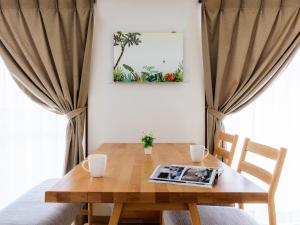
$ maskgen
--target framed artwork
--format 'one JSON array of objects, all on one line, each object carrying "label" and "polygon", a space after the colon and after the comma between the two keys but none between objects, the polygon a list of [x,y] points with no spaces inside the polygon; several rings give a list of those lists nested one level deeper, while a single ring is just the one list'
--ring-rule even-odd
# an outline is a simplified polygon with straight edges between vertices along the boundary
[{"label": "framed artwork", "polygon": [[114,82],[138,82],[142,83],[157,82],[182,82],[184,77],[183,64],[183,33],[151,33],[123,32],[119,31],[113,34],[114,63],[113,74],[113,78]]}]

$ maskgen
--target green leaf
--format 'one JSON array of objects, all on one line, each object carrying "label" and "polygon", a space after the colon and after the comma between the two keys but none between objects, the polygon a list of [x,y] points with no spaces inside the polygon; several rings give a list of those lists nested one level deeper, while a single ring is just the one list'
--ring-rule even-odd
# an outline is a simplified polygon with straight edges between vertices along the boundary
[{"label": "green leaf", "polygon": [[114,77],[114,81],[117,82],[123,81],[124,76],[124,72],[122,68],[118,66],[118,67],[114,69],[113,73]]},{"label": "green leaf", "polygon": [[175,78],[174,80],[175,82],[179,82],[183,81],[184,75],[183,69],[183,65],[184,64],[180,63],[177,70],[176,70],[174,74],[175,74]]},{"label": "green leaf", "polygon": [[127,64],[123,64],[123,66],[124,68],[132,73],[134,72],[134,69],[128,65]]},{"label": "green leaf", "polygon": [[143,143],[145,148],[150,147],[154,146],[153,145],[153,141],[156,139],[150,135],[146,135],[141,138],[141,142]]}]

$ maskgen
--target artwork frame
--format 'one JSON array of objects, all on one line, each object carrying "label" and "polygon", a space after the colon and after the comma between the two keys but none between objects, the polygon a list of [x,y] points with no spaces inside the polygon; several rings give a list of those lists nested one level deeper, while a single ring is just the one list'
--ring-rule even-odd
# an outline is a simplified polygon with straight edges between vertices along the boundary
[{"label": "artwork frame", "polygon": [[183,33],[169,32],[158,33],[152,32],[143,33],[135,32],[124,32],[118,31],[113,34],[114,59],[113,74],[113,81],[117,83],[166,83],[183,82],[184,78],[183,59]]}]

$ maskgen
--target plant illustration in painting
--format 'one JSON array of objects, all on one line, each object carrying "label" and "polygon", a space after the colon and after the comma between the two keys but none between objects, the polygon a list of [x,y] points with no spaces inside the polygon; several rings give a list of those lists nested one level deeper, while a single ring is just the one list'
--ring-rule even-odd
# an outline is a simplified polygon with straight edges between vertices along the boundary
[{"label": "plant illustration in painting", "polygon": [[125,33],[118,31],[118,32],[114,34],[114,46],[120,46],[121,50],[121,52],[114,66],[114,70],[117,67],[124,53],[127,46],[130,47],[135,45],[139,45],[141,42],[140,38],[139,40],[140,33],[133,32]]},{"label": "plant illustration in painting", "polygon": [[118,31],[113,35],[114,43],[114,69],[113,73],[114,77],[114,82],[140,82],[144,83],[163,82],[182,82],[184,78],[183,65],[182,61],[183,53],[183,44],[182,34],[172,33],[143,33],[131,32],[125,33]]}]

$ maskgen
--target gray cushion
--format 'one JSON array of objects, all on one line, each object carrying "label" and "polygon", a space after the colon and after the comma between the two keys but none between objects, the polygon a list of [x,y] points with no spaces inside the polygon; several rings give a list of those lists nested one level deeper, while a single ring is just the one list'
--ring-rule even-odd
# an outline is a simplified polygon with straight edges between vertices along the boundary
[{"label": "gray cushion", "polygon": [[[200,214],[202,221],[203,225],[258,225],[258,223],[244,211],[236,208],[231,207],[209,206],[198,206],[198,210]],[[165,225],[192,225],[188,211],[164,211],[164,221]]]},{"label": "gray cushion", "polygon": [[47,190],[56,183],[58,179],[52,179],[44,182],[35,187],[29,191],[12,203],[2,210],[0,212],[0,225],[70,225],[79,213],[80,212],[81,204],[57,203],[45,203],[45,191]]}]

